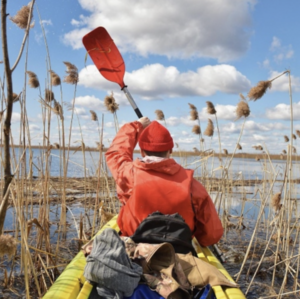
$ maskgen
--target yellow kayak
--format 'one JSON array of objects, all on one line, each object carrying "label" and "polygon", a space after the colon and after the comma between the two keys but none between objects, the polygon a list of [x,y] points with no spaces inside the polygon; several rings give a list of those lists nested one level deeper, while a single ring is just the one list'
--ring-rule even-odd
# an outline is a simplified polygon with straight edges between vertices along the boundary
[{"label": "yellow kayak", "polygon": [[[88,299],[89,296],[92,290],[92,285],[87,281],[85,279],[83,275],[86,262],[86,258],[81,250],[69,264],[43,297],[45,299]],[[209,248],[200,246],[194,238],[193,242],[197,250],[198,257],[214,266],[226,276],[229,280],[234,281],[217,258],[214,255]],[[245,297],[240,289],[237,288],[216,286],[213,289],[217,299],[245,299]],[[117,215],[111,219],[97,234],[100,234],[105,228],[112,228],[119,232],[119,229],[117,223]]]}]

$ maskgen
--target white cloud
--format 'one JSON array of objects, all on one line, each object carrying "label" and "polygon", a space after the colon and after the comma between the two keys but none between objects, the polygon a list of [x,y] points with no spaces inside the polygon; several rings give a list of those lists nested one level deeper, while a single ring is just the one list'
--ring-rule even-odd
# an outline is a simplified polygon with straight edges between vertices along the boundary
[{"label": "white cloud", "polygon": [[[80,30],[76,29],[68,33],[64,37],[65,42],[75,48],[82,46],[81,40],[84,34],[101,25],[107,29],[122,52],[130,52],[145,56],[149,54],[167,55],[169,57],[178,57],[183,58],[195,56],[200,57],[210,57],[222,62],[238,58],[246,52],[249,46],[252,26],[249,6],[253,7],[257,1],[246,0],[242,1],[238,0],[202,0],[196,1],[192,0],[180,1],[165,0],[163,3],[159,0],[148,1],[144,0],[137,1],[133,0],[121,1],[123,0],[104,1],[78,0],[82,7],[92,14],[86,18],[86,26]],[[81,22],[72,21],[77,26]]]},{"label": "white cloud", "polygon": [[79,115],[86,115],[86,110],[84,108],[80,107],[76,107],[74,108],[74,112],[75,112]]},{"label": "white cloud", "polygon": [[294,53],[294,51],[291,45],[286,46],[282,46],[281,42],[279,38],[274,36],[271,44],[270,49],[272,52],[276,52],[277,54],[276,53],[273,57],[275,61],[276,62],[278,63],[285,59],[289,59],[293,57]]},{"label": "white cloud", "polygon": [[[80,96],[81,97],[77,97],[75,100],[76,105],[89,108],[90,109],[97,111],[104,111],[106,110],[104,105],[103,101],[102,101],[94,96]],[[77,109],[79,109],[78,107]]]},{"label": "white cloud", "polygon": [[12,114],[11,122],[14,123],[19,122],[21,118],[21,117],[20,113],[14,112]]},{"label": "white cloud", "polygon": [[[220,119],[228,120],[232,120],[236,119],[236,106],[230,105],[223,105],[217,104],[216,103],[215,108],[217,112],[217,118]],[[215,116],[211,115],[210,116],[207,112],[207,107],[203,108],[200,114],[200,119],[215,118]]]},{"label": "white cloud", "polygon": [[253,138],[257,141],[264,141],[266,138],[267,137],[257,134],[253,134]]},{"label": "white cloud", "polygon": [[40,131],[40,127],[38,125],[34,124],[30,124],[29,127],[30,131]]},{"label": "white cloud", "polygon": [[[272,84],[271,91],[289,91],[289,79],[288,74],[285,74],[271,82],[273,83]],[[293,91],[297,91],[296,92],[300,91],[300,78],[295,76],[291,75],[291,84]],[[269,77],[269,80],[275,78],[281,74],[282,73],[280,73],[276,71],[272,71]]]},{"label": "white cloud", "polygon": [[42,20],[41,22],[45,27],[45,25],[48,26],[52,26],[53,25],[51,20]]},{"label": "white cloud", "polygon": [[[181,73],[176,67],[172,66],[166,67],[161,64],[158,63],[150,65],[146,65],[140,69],[132,71],[131,73],[126,72],[125,77],[125,83],[129,86],[132,93],[139,95],[144,99],[160,98],[166,96],[170,97],[189,96],[209,96],[219,92],[234,94],[249,90],[251,86],[250,81],[233,66],[224,64],[215,66],[209,65],[198,68],[196,72],[192,71]],[[79,76],[80,77],[79,84],[89,88],[94,88],[110,90],[116,88],[117,84],[105,80],[94,65],[90,65],[80,71]]]},{"label": "white cloud", "polygon": [[[282,103],[281,103],[272,108],[267,109],[266,113],[266,117],[269,119],[286,120],[290,120],[291,118],[291,112],[290,105],[289,105]],[[300,102],[296,103],[293,103],[293,116],[294,120],[300,120]]]},{"label": "white cloud", "polygon": [[281,42],[279,38],[275,36],[274,35],[271,45],[270,50],[273,51],[281,47]]}]

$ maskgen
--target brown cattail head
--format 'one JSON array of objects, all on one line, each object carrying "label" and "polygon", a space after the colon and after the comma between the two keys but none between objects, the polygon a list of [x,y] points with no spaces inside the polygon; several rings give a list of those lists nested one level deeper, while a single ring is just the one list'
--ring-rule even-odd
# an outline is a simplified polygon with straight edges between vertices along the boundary
[{"label": "brown cattail head", "polygon": [[61,119],[63,114],[62,107],[55,99],[54,99],[53,98],[54,104],[53,111],[56,115],[60,116]]},{"label": "brown cattail head", "polygon": [[288,136],[284,135],[284,138],[285,142],[289,142],[289,140]]},{"label": "brown cattail head", "polygon": [[299,138],[300,136],[300,130],[296,130],[296,133]]},{"label": "brown cattail head", "polygon": [[261,98],[265,93],[267,89],[267,88],[271,88],[272,84],[271,81],[259,81],[257,85],[256,86],[251,88],[248,94],[249,99],[255,101]]},{"label": "brown cattail head", "polygon": [[27,73],[29,78],[28,85],[33,88],[36,88],[40,86],[39,81],[35,73],[34,73],[30,71],[25,72]]},{"label": "brown cattail head", "polygon": [[68,83],[69,84],[77,84],[79,80],[78,71],[77,67],[69,62],[62,62],[66,65],[67,69],[66,72],[68,75],[64,77],[64,82]]},{"label": "brown cattail head", "polygon": [[91,117],[92,121],[98,121],[98,117],[95,111],[91,110],[90,109]]},{"label": "brown cattail head", "polygon": [[199,119],[198,111],[196,110],[191,110],[190,112],[191,120],[195,120]]},{"label": "brown cattail head", "polygon": [[277,192],[279,193],[274,194],[271,200],[271,204],[272,206],[275,210],[276,211],[280,210],[280,209],[282,205],[280,204],[281,198],[281,192]]},{"label": "brown cattail head", "polygon": [[17,245],[15,238],[10,235],[0,235],[0,257],[2,257],[5,255],[9,256],[7,257],[11,257],[15,254]]},{"label": "brown cattail head", "polygon": [[296,140],[297,138],[295,134],[291,135],[294,137],[292,138]]},{"label": "brown cattail head", "polygon": [[199,135],[201,133],[201,129],[199,125],[194,125],[192,129],[192,133]]},{"label": "brown cattail head", "polygon": [[165,118],[164,114],[162,110],[155,110],[155,112],[157,120],[164,120]]},{"label": "brown cattail head", "polygon": [[49,71],[50,73],[52,86],[57,86],[61,84],[61,80],[60,77],[53,71],[51,70]]},{"label": "brown cattail head", "polygon": [[228,155],[228,153],[227,149],[223,149],[223,153],[226,155]]},{"label": "brown cattail head", "polygon": [[192,104],[188,103],[188,105],[189,105],[191,110],[197,110],[196,106],[195,106]]},{"label": "brown cattail head", "polygon": [[213,103],[209,101],[206,101],[207,107],[207,113],[210,114],[216,114],[217,111],[216,111]]},{"label": "brown cattail head", "polygon": [[10,18],[11,21],[16,24],[19,28],[24,29],[28,28],[27,27],[30,11],[30,4],[31,4],[30,2],[27,6],[23,6],[17,13],[15,16],[11,17]]},{"label": "brown cattail head", "polygon": [[60,147],[61,146],[57,143],[55,143],[53,144],[54,148],[59,149]]},{"label": "brown cattail head", "polygon": [[50,90],[46,88],[45,91],[45,101],[48,102],[52,102],[50,101],[54,100],[54,93]]},{"label": "brown cattail head", "polygon": [[238,143],[237,145],[237,149],[242,150],[242,146]]},{"label": "brown cattail head", "polygon": [[115,113],[119,108],[119,104],[117,104],[113,95],[113,91],[110,96],[106,96],[104,100],[104,103],[108,111],[112,112],[110,113]]},{"label": "brown cattail head", "polygon": [[283,154],[287,154],[287,151],[285,150],[282,151]]},{"label": "brown cattail head", "polygon": [[240,119],[243,115],[245,118],[248,117],[250,115],[250,111],[249,106],[247,102],[243,100],[241,100],[238,104],[236,110],[237,119]]},{"label": "brown cattail head", "polygon": [[204,136],[205,135],[210,137],[213,136],[214,132],[214,127],[213,123],[211,119],[208,119],[208,123],[206,128],[204,132]]}]

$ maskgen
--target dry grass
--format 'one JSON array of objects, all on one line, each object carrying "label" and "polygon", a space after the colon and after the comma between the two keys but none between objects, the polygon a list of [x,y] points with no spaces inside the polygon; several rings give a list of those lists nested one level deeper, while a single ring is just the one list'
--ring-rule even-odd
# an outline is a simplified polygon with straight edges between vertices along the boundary
[{"label": "dry grass", "polygon": [[119,105],[117,104],[113,95],[113,93],[111,93],[111,95],[105,97],[104,102],[105,105],[108,111],[112,112],[110,113],[114,113],[119,109]]},{"label": "dry grass", "polygon": [[284,136],[284,140],[285,142],[289,142],[289,137],[285,135]]},{"label": "dry grass", "polygon": [[200,135],[201,131],[200,126],[198,125],[194,125],[192,129],[192,133],[199,135]]},{"label": "dry grass", "polygon": [[250,114],[250,110],[249,106],[247,102],[243,100],[241,100],[238,104],[236,110],[237,119],[240,119],[242,117],[248,117]]},{"label": "dry grass", "polygon": [[161,121],[165,120],[165,116],[162,110],[155,110],[156,118],[156,119]]},{"label": "dry grass", "polygon": [[15,254],[17,247],[17,243],[15,239],[15,238],[10,235],[5,234],[7,235],[2,234],[1,236],[0,234],[0,258],[6,255],[10,258]]},{"label": "dry grass", "polygon": [[54,98],[54,94],[53,91],[50,90],[46,88],[45,91],[45,100],[46,102],[50,102],[54,100],[55,96]]},{"label": "dry grass", "polygon": [[29,18],[30,11],[30,7],[28,4],[27,6],[23,6],[17,13],[15,16],[11,17],[10,18],[11,21],[16,24],[19,28],[24,29],[28,28],[27,27],[28,22]]},{"label": "dry grass", "polygon": [[49,73],[50,71],[51,82],[52,86],[57,86],[61,84],[61,80],[60,78],[54,71],[50,70]]},{"label": "dry grass", "polygon": [[268,88],[271,88],[272,84],[272,82],[270,81],[259,81],[257,85],[256,86],[251,88],[248,94],[248,98],[251,100],[255,101],[261,98],[265,93]]},{"label": "dry grass", "polygon": [[28,85],[32,88],[38,88],[40,85],[39,81],[36,74],[33,72],[29,71],[25,72],[27,73],[29,78]]},{"label": "dry grass", "polygon": [[90,109],[91,116],[91,120],[94,121],[98,121],[98,117],[95,111],[91,110]]},{"label": "dry grass", "polygon": [[282,205],[280,204],[281,198],[281,192],[277,192],[279,193],[274,194],[271,200],[271,204],[275,211],[278,211],[281,207]]},{"label": "dry grass", "polygon": [[206,101],[207,107],[207,113],[212,115],[216,114],[217,110],[216,112],[215,107],[213,103],[209,101]]},{"label": "dry grass", "polygon": [[208,123],[206,128],[203,134],[209,137],[212,137],[214,133],[214,127],[213,123],[211,119],[208,119]]},{"label": "dry grass", "polygon": [[69,62],[62,62],[66,65],[67,69],[67,71],[66,69],[67,76],[64,77],[64,82],[68,83],[69,84],[77,84],[79,80],[78,71],[77,67],[73,64]]}]

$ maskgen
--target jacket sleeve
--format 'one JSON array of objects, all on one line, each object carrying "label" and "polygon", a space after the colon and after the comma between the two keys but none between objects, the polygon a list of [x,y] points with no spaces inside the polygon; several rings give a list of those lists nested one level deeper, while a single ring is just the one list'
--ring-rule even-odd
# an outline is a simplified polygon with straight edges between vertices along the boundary
[{"label": "jacket sleeve", "polygon": [[139,135],[143,131],[143,127],[141,123],[137,121],[133,121],[135,122],[128,123],[121,127],[121,128],[115,137],[111,145],[107,151],[105,155],[107,164],[110,170],[112,175],[116,182],[117,186],[117,192],[120,200],[124,205],[131,195],[133,184],[133,152],[138,140]]},{"label": "jacket sleeve", "polygon": [[202,246],[209,246],[214,244],[218,242],[221,238],[223,234],[223,227],[216,210],[213,202],[203,185],[194,179],[193,178],[192,187],[192,202],[194,207],[195,215],[195,230],[194,235],[198,241]]}]

